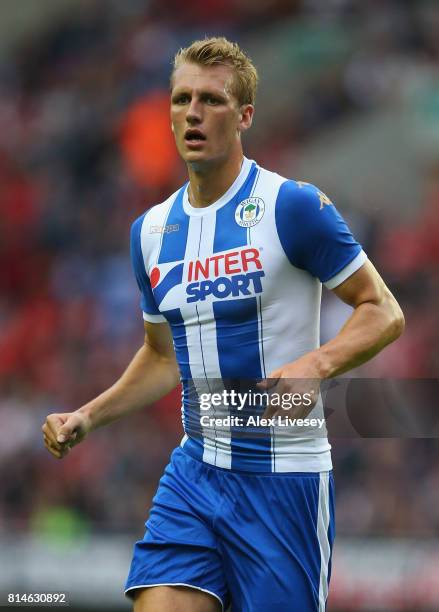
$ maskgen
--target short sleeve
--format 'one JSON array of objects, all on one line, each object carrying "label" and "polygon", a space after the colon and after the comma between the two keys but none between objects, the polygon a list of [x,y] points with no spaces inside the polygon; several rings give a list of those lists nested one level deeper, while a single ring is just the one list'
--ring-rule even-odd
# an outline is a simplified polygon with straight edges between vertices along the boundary
[{"label": "short sleeve", "polygon": [[141,299],[140,303],[144,320],[151,322],[162,322],[166,321],[165,317],[161,314],[156,304],[152,290],[150,280],[146,272],[142,251],[141,240],[141,232],[143,223],[146,213],[134,221],[131,228],[130,245],[131,261],[138,286],[141,292]]},{"label": "short sleeve", "polygon": [[316,277],[330,289],[335,288],[362,266],[367,258],[361,246],[354,238],[346,223],[329,198],[317,188],[311,184],[292,181],[287,181],[281,185],[276,203],[276,226],[280,241],[285,252],[292,265],[305,270]]}]

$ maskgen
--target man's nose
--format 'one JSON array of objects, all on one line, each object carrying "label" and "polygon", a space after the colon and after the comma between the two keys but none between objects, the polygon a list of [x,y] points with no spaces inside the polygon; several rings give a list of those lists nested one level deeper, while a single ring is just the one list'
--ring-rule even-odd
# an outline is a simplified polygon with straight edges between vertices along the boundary
[{"label": "man's nose", "polygon": [[200,103],[196,100],[192,99],[187,111],[186,119],[189,124],[200,123],[202,120],[202,111]]}]

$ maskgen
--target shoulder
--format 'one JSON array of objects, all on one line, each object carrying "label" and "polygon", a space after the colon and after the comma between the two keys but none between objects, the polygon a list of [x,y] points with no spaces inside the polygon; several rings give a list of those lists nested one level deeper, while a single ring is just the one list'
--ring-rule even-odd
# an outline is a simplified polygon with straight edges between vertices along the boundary
[{"label": "shoulder", "polygon": [[300,234],[294,238],[299,241],[306,239],[318,240],[325,239],[333,233],[343,220],[328,196],[315,185],[306,182],[285,179],[280,187],[277,198],[275,208],[276,225],[281,233],[292,231]]},{"label": "shoulder", "polygon": [[316,186],[308,182],[289,179],[285,179],[280,187],[277,200],[277,207],[289,213],[290,216],[302,218],[302,217],[313,216],[318,212],[333,208],[333,203],[327,195]]},{"label": "shoulder", "polygon": [[305,181],[287,178],[277,173],[258,166],[259,173],[258,182],[260,187],[265,184],[267,191],[272,193],[275,198],[276,213],[282,216],[287,215],[289,219],[299,219],[304,216],[312,216],[313,212],[321,211],[329,207],[333,207],[333,203],[330,199],[320,188],[315,185]]}]

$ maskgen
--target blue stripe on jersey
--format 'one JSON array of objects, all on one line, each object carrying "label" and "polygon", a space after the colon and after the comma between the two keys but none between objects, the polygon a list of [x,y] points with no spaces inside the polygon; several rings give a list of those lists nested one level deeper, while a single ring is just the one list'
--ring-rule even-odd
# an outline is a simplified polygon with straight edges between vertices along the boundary
[{"label": "blue stripe on jersey", "polygon": [[179,308],[163,311],[162,310],[162,315],[166,318],[170,325],[172,331],[176,356],[180,369],[180,374],[183,379],[187,379],[191,378],[191,370],[188,351],[186,330],[183,317]]},{"label": "blue stripe on jersey", "polygon": [[166,227],[171,226],[179,226],[175,231],[164,232],[162,236],[162,241],[158,260],[158,264],[174,262],[175,261],[183,261],[185,254],[189,224],[189,218],[183,210],[183,195],[187,185],[184,185],[179,191],[171,207],[166,220]]},{"label": "blue stripe on jersey", "polygon": [[[259,350],[259,333],[257,303],[257,297],[238,300],[227,300],[214,302],[213,307],[217,332],[217,342],[221,375],[224,380],[225,387],[230,391],[232,387],[239,393],[248,392],[253,379],[258,379],[262,377]],[[271,446],[270,429],[259,427],[254,429],[245,436],[243,427],[232,427],[231,434],[232,469],[253,471],[256,463],[260,472],[271,472]],[[241,411],[231,409],[231,415],[242,417],[245,423],[250,415],[262,415],[264,407],[245,406]],[[242,364],[245,364],[245,374],[243,377]],[[238,381],[238,389],[234,381]],[[244,379],[248,379],[248,386]],[[253,393],[258,390],[252,389]]]},{"label": "blue stripe on jersey", "polygon": [[241,188],[233,198],[224,206],[217,211],[213,251],[215,253],[247,245],[247,229],[238,225],[235,220],[235,211],[238,204],[250,196],[258,171],[256,164],[253,164],[246,180]]},{"label": "blue stripe on jersey", "polygon": [[[262,377],[259,350],[258,318],[256,296],[237,300],[219,300],[213,303],[213,309],[216,322],[217,343],[221,373],[222,378],[229,379],[245,378],[253,379]],[[245,374],[243,370],[243,364],[245,364]]]},{"label": "blue stripe on jersey", "polygon": [[154,299],[149,278],[146,272],[141,246],[141,230],[148,211],[136,219],[131,228],[131,234],[130,249],[132,265],[137,283],[141,292],[141,307],[144,312],[155,315],[160,314]]},{"label": "blue stripe on jersey", "polygon": [[[182,418],[184,431],[198,441],[201,439],[200,412],[199,400],[192,377],[188,348],[186,330],[181,310],[177,308],[161,312],[170,324],[173,336],[176,358],[179,365],[183,394],[182,392],[183,408]],[[202,461],[203,449],[202,444],[198,443],[193,445],[192,455]]]},{"label": "blue stripe on jersey", "polygon": [[160,304],[169,291],[174,287],[182,282],[184,264],[180,263],[170,270],[163,279],[153,290],[154,298],[158,307]]},{"label": "blue stripe on jersey", "polygon": [[[218,356],[221,374],[227,388],[227,380],[240,378],[258,378],[262,376],[261,367],[257,301],[255,297],[236,300],[219,300],[213,303],[213,310],[216,323]],[[245,182],[234,198],[216,212],[214,244],[214,252],[220,252],[247,245],[247,229],[236,224],[235,213],[237,205],[251,195],[258,172],[258,167],[254,163]],[[232,469],[253,470],[256,461],[261,471],[271,471],[271,440],[268,429],[259,428],[257,434],[250,439],[244,439],[243,428],[231,428]],[[245,418],[250,414],[262,414],[263,410],[252,407],[235,414]],[[245,373],[243,377],[242,366],[245,362]]]}]

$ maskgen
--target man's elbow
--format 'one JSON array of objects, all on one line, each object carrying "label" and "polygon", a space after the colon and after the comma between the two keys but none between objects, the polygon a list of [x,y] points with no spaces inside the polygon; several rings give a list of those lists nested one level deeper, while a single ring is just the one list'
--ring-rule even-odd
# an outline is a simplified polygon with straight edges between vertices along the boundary
[{"label": "man's elbow", "polygon": [[405,318],[402,310],[399,304],[395,298],[390,294],[388,301],[387,307],[389,318],[388,329],[389,343],[394,341],[401,336],[404,331],[405,327]]}]

